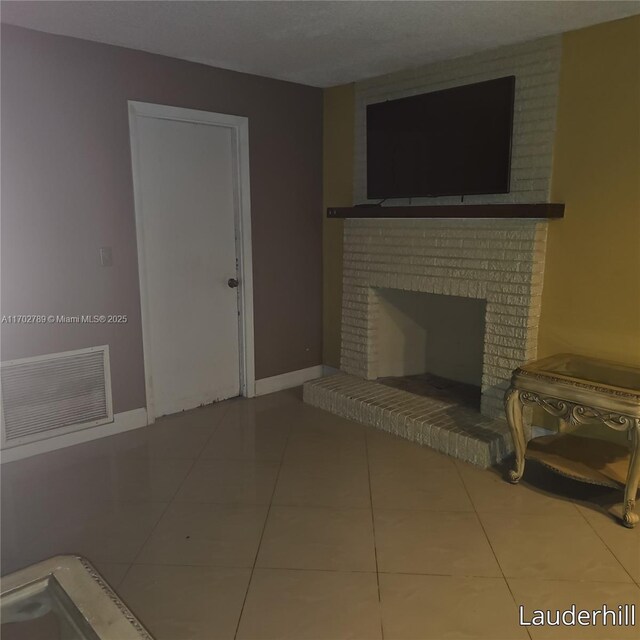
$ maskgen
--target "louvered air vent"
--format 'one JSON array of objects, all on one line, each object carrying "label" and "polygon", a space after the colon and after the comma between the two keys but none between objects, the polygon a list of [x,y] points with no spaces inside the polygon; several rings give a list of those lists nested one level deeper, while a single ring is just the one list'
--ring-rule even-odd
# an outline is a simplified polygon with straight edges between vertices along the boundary
[{"label": "louvered air vent", "polygon": [[113,420],[108,345],[5,362],[1,363],[2,409],[2,447],[6,448],[109,422]]}]

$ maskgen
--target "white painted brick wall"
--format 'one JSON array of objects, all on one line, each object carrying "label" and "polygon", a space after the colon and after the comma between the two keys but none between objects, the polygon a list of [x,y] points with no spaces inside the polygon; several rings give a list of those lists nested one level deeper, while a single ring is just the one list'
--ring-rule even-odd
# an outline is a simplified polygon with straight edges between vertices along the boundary
[{"label": "white painted brick wall", "polygon": [[503,416],[502,399],[513,369],[536,356],[547,222],[526,220],[348,219],[345,224],[344,243],[341,370],[371,380],[377,378],[377,324],[379,304],[376,288],[391,288],[486,299],[484,360],[482,386],[482,414],[493,417]]},{"label": "white painted brick wall", "polygon": [[[511,178],[511,192],[507,194],[466,196],[465,203],[525,203],[549,201],[561,48],[561,36],[553,36],[525,43],[507,46],[477,54],[437,63],[356,83],[355,88],[356,94],[354,170],[354,203],[366,202],[366,104],[423,93],[510,75],[516,75],[516,83]],[[451,204],[460,202],[458,197],[414,198],[412,204]],[[407,199],[388,200],[387,204],[409,204]]]}]

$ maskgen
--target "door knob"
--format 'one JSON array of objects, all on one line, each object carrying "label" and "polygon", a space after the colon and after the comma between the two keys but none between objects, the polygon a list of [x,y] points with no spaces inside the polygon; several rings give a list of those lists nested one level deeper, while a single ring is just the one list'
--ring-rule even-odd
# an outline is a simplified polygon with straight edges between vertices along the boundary
[{"label": "door knob", "polygon": [[239,282],[237,279],[233,278],[229,278],[227,283],[230,288],[236,288],[239,286]]}]

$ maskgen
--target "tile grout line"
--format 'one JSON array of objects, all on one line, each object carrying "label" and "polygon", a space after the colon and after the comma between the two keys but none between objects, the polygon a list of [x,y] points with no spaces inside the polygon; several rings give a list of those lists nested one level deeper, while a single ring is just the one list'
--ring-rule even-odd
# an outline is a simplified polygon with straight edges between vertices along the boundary
[{"label": "tile grout line", "polygon": [[372,527],[374,546],[374,553],[376,572],[376,578],[378,595],[380,622],[381,638],[384,640],[384,627],[382,613],[382,608],[379,570],[377,548],[375,521],[372,496],[371,473],[369,451],[369,436],[366,430],[364,433],[365,441],[365,449],[367,464],[367,470],[368,480]]},{"label": "tile grout line", "polygon": [[167,502],[165,507],[162,511],[148,534],[142,543],[135,556],[120,581],[120,585],[123,585],[132,568],[141,554],[144,548],[156,530],[160,522],[169,508],[174,502],[175,498],[182,487],[193,470],[196,464],[200,459],[208,444],[218,430],[220,425],[228,413],[230,404],[218,419],[210,435],[203,444],[199,453],[191,462],[191,464],[184,477],[175,490]]},{"label": "tile grout line", "polygon": [[291,434],[293,430],[293,425],[291,425],[287,434],[287,437],[282,452],[269,503],[267,511],[254,558],[253,564],[251,568],[249,578],[240,610],[233,638],[236,640],[237,638],[241,622],[255,570],[263,539],[265,533],[271,510],[280,475],[284,462],[284,458],[288,447]]},{"label": "tile grout line", "polygon": [[[357,570],[349,569],[327,569],[292,567],[284,567],[264,565],[258,568],[276,571],[309,572],[334,573],[347,573],[371,575],[376,571]],[[140,566],[166,566],[196,567],[208,567],[212,569],[219,569],[224,570],[228,569],[243,570],[249,569],[246,565],[207,565],[191,563],[165,562],[143,562],[136,563]],[[407,573],[407,575],[422,575],[404,572],[397,573]],[[128,564],[126,563],[108,563],[111,564]],[[471,577],[487,577],[485,576],[468,576]],[[381,572],[385,574],[390,572]]]},{"label": "tile grout line", "polygon": [[600,540],[605,547],[611,554],[618,564],[622,567],[625,572],[631,579],[632,583],[640,587],[640,585],[629,572],[623,563],[619,559],[615,553],[606,542],[589,520],[582,512],[578,505],[574,504],[575,508],[590,528]]},{"label": "tile grout line", "polygon": [[[463,476],[458,465],[454,461],[454,466],[472,506],[477,519],[480,525],[502,575],[502,577],[516,607],[518,611],[519,604],[511,587],[498,558],[479,513],[473,500]],[[532,636],[528,628],[524,629],[531,640]]]},{"label": "tile grout line", "polygon": [[[588,525],[598,538],[612,555],[618,564],[620,564],[629,577],[632,584],[640,586],[626,568],[596,529],[589,520],[582,512],[579,504],[572,501],[571,505],[573,508]],[[458,472],[480,522],[486,537],[495,556],[496,555],[490,540],[487,534],[479,512],[477,511],[474,503],[468,491],[463,477],[457,465],[456,466]],[[543,578],[535,578],[542,582],[574,582],[574,580],[569,578]],[[580,580],[580,582],[611,584],[619,584],[621,585],[629,583],[609,580]],[[501,570],[502,568],[496,556],[496,560]],[[508,585],[508,579],[504,576],[507,583]]]}]

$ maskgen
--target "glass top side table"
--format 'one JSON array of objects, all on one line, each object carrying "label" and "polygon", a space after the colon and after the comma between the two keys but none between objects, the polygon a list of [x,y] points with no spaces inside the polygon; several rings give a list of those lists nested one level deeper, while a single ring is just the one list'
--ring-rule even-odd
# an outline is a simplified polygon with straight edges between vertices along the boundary
[{"label": "glass top side table", "polygon": [[[505,395],[505,407],[508,423],[513,437],[516,456],[515,467],[509,472],[509,480],[516,484],[524,474],[525,458],[536,460],[557,472],[577,480],[608,486],[624,488],[624,503],[612,510],[626,527],[634,527],[640,519],[634,511],[640,475],[640,368],[571,354],[560,354],[523,365],[514,370],[510,386]],[[574,425],[599,422],[615,430],[628,432],[630,447],[563,433],[533,439],[528,443],[523,411],[524,406],[540,406],[547,412],[559,418],[562,423]]]},{"label": "glass top side table", "polygon": [[1,634],[4,640],[154,640],[148,632],[87,560],[77,556],[58,556],[33,565],[2,578],[0,600]]}]

